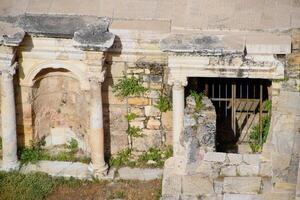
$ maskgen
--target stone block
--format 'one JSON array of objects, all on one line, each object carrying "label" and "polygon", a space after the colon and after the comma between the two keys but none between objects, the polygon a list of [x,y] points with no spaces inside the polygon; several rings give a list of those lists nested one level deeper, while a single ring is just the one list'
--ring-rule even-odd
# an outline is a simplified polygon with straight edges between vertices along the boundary
[{"label": "stone block", "polygon": [[263,196],[261,195],[255,195],[239,194],[224,194],[223,200],[263,200]]},{"label": "stone block", "polygon": [[220,175],[223,176],[236,176],[237,174],[237,167],[235,166],[228,166],[221,168],[221,170]]},{"label": "stone block", "polygon": [[142,129],[145,127],[144,122],[142,121],[132,121],[129,123],[131,127],[136,127]]},{"label": "stone block", "polygon": [[203,161],[203,163],[202,161],[196,170],[196,172],[200,174],[203,177],[217,178],[219,176],[219,172],[220,170],[213,162],[209,162]]},{"label": "stone block", "polygon": [[169,111],[162,113],[161,120],[162,122],[162,126],[164,130],[172,130],[172,128],[173,124],[172,126],[173,120],[172,122],[173,113],[172,111]]},{"label": "stone block", "polygon": [[157,120],[152,118],[148,120],[147,124],[147,128],[150,129],[160,129],[161,122],[159,121],[161,120]]},{"label": "stone block", "polygon": [[144,108],[136,107],[131,107],[130,109],[130,113],[133,113],[137,115],[138,116],[144,116]]},{"label": "stone block", "polygon": [[159,147],[162,143],[162,136],[160,131],[158,130],[152,130],[144,129],[142,132],[142,137],[134,137],[133,140],[133,148],[137,150],[138,151],[147,151],[149,148],[154,147]]},{"label": "stone block", "polygon": [[161,169],[145,169],[135,168],[123,167],[118,170],[119,178],[125,180],[138,180],[147,181],[151,180],[160,179],[162,176],[163,170]]},{"label": "stone block", "polygon": [[242,194],[257,194],[260,192],[261,186],[261,177],[225,177],[224,180],[223,190],[225,193]]},{"label": "stone block", "polygon": [[218,194],[222,194],[223,192],[223,180],[221,180],[215,179],[213,183],[214,185],[214,193]]},{"label": "stone block", "polygon": [[242,155],[240,154],[235,154],[229,153],[228,155],[227,153],[228,160],[229,158],[229,163],[232,164],[236,165],[241,164],[241,163],[243,159],[242,160]]},{"label": "stone block", "polygon": [[111,154],[115,154],[119,152],[119,151],[128,147],[128,136],[125,132],[122,134],[120,134],[120,131],[117,131],[116,133],[112,131],[110,135],[110,152]]},{"label": "stone block", "polygon": [[241,164],[243,165],[239,165],[237,168],[238,174],[241,176],[257,176],[259,173],[259,166],[257,165],[249,165]]},{"label": "stone block", "polygon": [[203,178],[202,176],[198,175],[188,175],[182,177],[182,193],[188,195],[201,195],[210,194],[214,193],[213,184],[208,178]]},{"label": "stone block", "polygon": [[272,167],[271,162],[263,162],[265,163],[261,163],[260,167],[260,171],[259,172],[260,176],[267,177],[271,177],[272,175]]},{"label": "stone block", "polygon": [[260,161],[260,154],[243,154],[243,160],[246,164],[253,165],[259,165]]},{"label": "stone block", "polygon": [[154,99],[158,99],[160,96],[160,91],[156,90],[148,90],[145,95],[146,97]]},{"label": "stone block", "polygon": [[179,195],[181,194],[182,182],[182,177],[179,175],[172,174],[171,176],[164,177],[162,183],[162,195]]},{"label": "stone block", "polygon": [[160,116],[161,113],[159,109],[153,106],[145,106],[145,115],[148,117],[156,117]]},{"label": "stone block", "polygon": [[132,105],[141,106],[148,105],[150,102],[148,98],[138,97],[130,97],[132,98],[128,98],[128,104]]},{"label": "stone block", "polygon": [[226,157],[226,153],[214,152],[208,152],[204,155],[204,159],[205,161],[216,162],[225,162]]}]

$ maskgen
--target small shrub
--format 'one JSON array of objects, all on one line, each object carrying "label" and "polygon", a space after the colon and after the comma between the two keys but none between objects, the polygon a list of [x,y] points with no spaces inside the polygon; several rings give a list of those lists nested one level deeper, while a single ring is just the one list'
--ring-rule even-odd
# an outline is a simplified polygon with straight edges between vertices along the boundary
[{"label": "small shrub", "polygon": [[0,137],[0,150],[2,150],[2,137]]},{"label": "small shrub", "polygon": [[123,76],[123,78],[118,81],[118,83],[113,86],[113,91],[116,95],[117,96],[121,98],[125,98],[129,96],[136,96],[144,94],[147,90],[142,84],[140,80],[138,78],[131,76],[133,77],[129,77]]},{"label": "small shrub", "polygon": [[129,161],[130,163],[130,158],[132,151],[130,148],[127,148],[123,150],[117,153],[118,154],[114,157],[111,157],[109,161],[110,166],[114,166],[118,168],[122,166],[128,165]]},{"label": "small shrub", "polygon": [[142,130],[138,127],[133,126],[129,126],[127,130],[126,129],[127,134],[131,137],[142,137],[142,133],[141,132]]},{"label": "small shrub", "polygon": [[162,96],[160,96],[159,100],[155,106],[157,108],[162,112],[166,112],[170,110],[171,110],[171,103],[168,97]]},{"label": "small shrub", "polygon": [[190,94],[195,100],[196,106],[195,110],[196,108],[196,111],[200,111],[202,109],[203,105],[202,101],[203,97],[203,94],[202,93],[198,93],[195,91],[192,90],[191,89]]}]

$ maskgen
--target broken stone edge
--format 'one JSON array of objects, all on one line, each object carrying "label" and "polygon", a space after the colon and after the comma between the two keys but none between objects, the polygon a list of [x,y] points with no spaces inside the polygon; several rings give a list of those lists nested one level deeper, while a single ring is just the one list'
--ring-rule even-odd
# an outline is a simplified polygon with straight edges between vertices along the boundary
[{"label": "broken stone edge", "polygon": [[0,16],[0,45],[13,46],[18,46],[22,41],[26,33],[30,35],[43,37],[66,38],[73,39],[73,46],[84,50],[105,50],[111,47],[114,41],[115,35],[109,31],[110,19],[101,17],[70,15],[56,15],[34,14],[23,14],[25,15],[13,16]]}]

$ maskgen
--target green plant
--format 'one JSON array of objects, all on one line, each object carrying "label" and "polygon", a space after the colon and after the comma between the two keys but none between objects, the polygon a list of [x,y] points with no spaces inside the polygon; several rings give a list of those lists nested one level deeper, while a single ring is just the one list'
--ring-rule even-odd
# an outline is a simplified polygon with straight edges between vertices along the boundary
[{"label": "green plant", "polygon": [[151,148],[146,152],[139,156],[138,161],[138,165],[142,166],[145,165],[149,165],[148,162],[149,161],[154,161],[154,163],[153,164],[149,164],[155,167],[162,167],[164,164],[165,160],[166,160],[173,155],[173,152],[171,147],[169,146],[163,149],[157,148]]},{"label": "green plant", "polygon": [[2,137],[0,137],[0,150],[2,150]]},{"label": "green plant", "polygon": [[127,130],[126,129],[127,134],[131,137],[142,137],[142,133],[141,132],[142,130],[138,127],[133,126],[129,126]]},{"label": "green plant", "polygon": [[252,150],[253,153],[261,152],[263,145],[266,141],[269,131],[271,119],[270,111],[271,113],[272,104],[270,100],[267,100],[265,103],[265,108],[268,112],[268,114],[262,118],[262,122],[261,127],[262,132],[260,134],[260,128],[259,124],[256,125],[252,127],[249,138],[250,140],[250,146]]},{"label": "green plant", "polygon": [[134,113],[128,113],[125,117],[129,123],[130,122],[133,121],[135,118],[136,120],[137,115]]},{"label": "green plant", "polygon": [[109,161],[110,166],[114,166],[118,168],[125,165],[129,165],[128,164],[130,161],[130,157],[132,153],[132,150],[129,148],[125,148],[127,149],[121,150],[120,153],[119,151],[115,157],[111,157]]},{"label": "green plant", "polygon": [[191,90],[190,93],[191,96],[195,99],[196,107],[195,106],[196,111],[200,111],[202,109],[203,105],[202,101],[203,97],[203,94],[202,93],[198,93],[195,91]]},{"label": "green plant", "polygon": [[118,83],[113,86],[113,91],[118,97],[123,98],[130,96],[136,96],[144,94],[147,90],[142,84],[140,80],[141,79],[139,79],[133,76],[131,77],[122,76],[124,77],[118,81]]},{"label": "green plant", "polygon": [[30,200],[34,199],[37,200],[41,200],[45,198],[49,194],[54,190],[55,184],[52,178],[48,175],[44,173],[35,173],[23,174],[16,172],[10,172],[8,173],[0,172],[0,200],[7,200],[9,199],[14,200]]},{"label": "green plant", "polygon": [[72,138],[71,139],[71,140],[67,142],[67,145],[66,146],[70,153],[74,154],[77,153],[78,149],[78,143],[76,139]]},{"label": "green plant", "polygon": [[159,100],[155,106],[157,108],[162,112],[166,112],[170,110],[171,110],[171,103],[168,97],[162,96],[160,96]]},{"label": "green plant", "polygon": [[26,164],[31,163],[35,164],[36,163],[40,160],[42,159],[43,155],[43,147],[44,147],[46,143],[45,144],[45,139],[44,137],[39,140],[35,141],[30,141],[30,146],[28,147],[24,147],[20,152],[20,161],[22,165]]}]

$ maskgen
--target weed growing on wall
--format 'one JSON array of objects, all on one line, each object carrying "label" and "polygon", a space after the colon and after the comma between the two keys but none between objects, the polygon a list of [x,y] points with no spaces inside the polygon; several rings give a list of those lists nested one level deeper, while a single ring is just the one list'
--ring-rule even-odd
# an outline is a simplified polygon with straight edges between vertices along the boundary
[{"label": "weed growing on wall", "polygon": [[168,97],[162,96],[160,96],[159,100],[155,106],[157,108],[162,112],[167,112],[167,111],[171,110],[171,103]]},{"label": "weed growing on wall", "polygon": [[142,135],[141,131],[142,131],[139,127],[131,126],[130,123],[132,121],[135,119],[136,119],[137,115],[133,113],[129,113],[124,117],[127,119],[128,123],[128,130],[127,128],[126,133],[129,135],[127,136],[134,137],[142,137]]},{"label": "weed growing on wall", "polygon": [[2,137],[0,137],[0,150],[2,150]]},{"label": "weed growing on wall", "polygon": [[267,100],[265,103],[265,109],[267,110],[268,114],[262,118],[262,136],[260,133],[260,129],[259,124],[255,125],[252,129],[250,133],[250,146],[253,153],[261,152],[262,150],[263,145],[266,141],[269,131],[271,119],[271,110],[272,106],[271,101]]},{"label": "weed growing on wall", "polygon": [[167,147],[159,148],[153,147],[148,150],[137,157],[133,155],[133,151],[129,148],[122,150],[112,157],[109,162],[110,166],[114,166],[114,167],[118,168],[122,166],[137,167],[163,167],[165,161],[173,155],[172,147],[170,146],[165,146]]},{"label": "weed growing on wall", "polygon": [[198,93],[195,91],[192,90],[191,89],[190,94],[195,100],[196,106],[195,110],[196,108],[196,111],[200,111],[202,109],[203,105],[202,101],[203,97],[203,94],[202,93]]},{"label": "weed growing on wall", "polygon": [[124,77],[118,81],[118,83],[113,86],[113,91],[116,95],[117,96],[121,98],[125,98],[131,96],[138,96],[143,94],[148,90],[142,85],[141,80],[133,76],[131,77],[122,76]]}]

